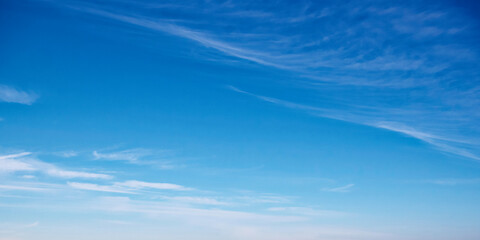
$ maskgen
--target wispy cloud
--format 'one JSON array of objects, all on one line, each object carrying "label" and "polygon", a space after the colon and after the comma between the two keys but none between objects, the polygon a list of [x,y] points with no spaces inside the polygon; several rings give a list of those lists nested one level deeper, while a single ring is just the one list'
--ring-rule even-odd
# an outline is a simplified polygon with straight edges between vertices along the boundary
[{"label": "wispy cloud", "polygon": [[271,195],[272,194],[266,195],[267,194],[250,193],[249,195],[245,196],[236,197],[235,199],[242,201],[240,202],[251,204],[251,203],[258,204],[273,204],[284,203],[288,203],[292,202],[292,198],[287,196]]},{"label": "wispy cloud", "polygon": [[44,188],[32,187],[24,186],[12,185],[0,185],[0,190],[13,190],[30,191],[43,191],[48,190]]},{"label": "wispy cloud", "polygon": [[[443,151],[479,160],[479,144],[459,144],[455,141],[479,142],[480,130],[477,123],[480,119],[477,109],[480,105],[478,60],[479,46],[470,44],[462,39],[476,39],[475,30],[469,23],[469,18],[456,9],[440,4],[428,10],[399,2],[394,3],[367,1],[337,5],[317,2],[301,3],[293,7],[289,5],[278,8],[267,3],[253,4],[248,1],[237,4],[193,3],[197,8],[190,4],[180,3],[161,4],[152,8],[169,11],[168,18],[160,14],[150,14],[144,10],[152,7],[152,3],[124,2],[129,7],[119,6],[115,8],[100,3],[87,1],[87,3],[71,2],[66,3],[67,9],[83,12],[91,16],[104,18],[149,31],[168,34],[190,40],[208,49],[219,52],[218,58],[232,57],[283,70],[293,73],[292,85],[304,87],[306,91],[314,91],[327,100],[315,107],[264,96],[256,96],[262,100],[293,108],[316,112],[319,116],[339,119],[400,132],[427,142]],[[95,157],[106,159],[120,159],[119,156],[96,152]],[[138,155],[126,152],[123,160],[133,162],[138,161]],[[382,123],[386,122],[406,126],[400,129]],[[304,32],[312,27],[319,31]],[[472,79],[468,83],[460,79]]]},{"label": "wispy cloud", "polygon": [[73,151],[69,150],[71,151],[66,151],[54,152],[53,154],[61,157],[68,158],[78,156],[79,153],[77,151]]},{"label": "wispy cloud", "polygon": [[93,173],[77,171],[71,171],[63,170],[56,168],[51,168],[47,170],[46,169],[46,173],[51,176],[63,178],[82,178],[103,179],[109,179],[113,178],[112,176],[105,174]]},{"label": "wispy cloud", "polygon": [[[55,184],[43,182],[34,181],[30,181],[12,182],[6,181],[5,184],[1,184],[0,186],[0,190],[7,191],[18,191],[39,192],[43,192],[54,191],[63,189],[63,185],[59,184]],[[30,196],[25,196],[28,197]]]},{"label": "wispy cloud", "polygon": [[58,167],[52,164],[41,161],[31,157],[32,153],[28,152],[22,152],[20,153],[0,156],[0,173],[3,172],[11,173],[14,172],[30,172],[39,171],[44,173],[50,176],[62,178],[80,178],[103,179],[109,179],[113,178],[113,176],[105,174],[85,172],[83,171],[75,171],[65,170]]},{"label": "wispy cloud", "polygon": [[132,194],[133,192],[123,189],[113,186],[108,186],[95,184],[89,183],[69,182],[68,181],[68,185],[73,188],[77,189],[93,191],[107,192],[116,193],[125,193]]},{"label": "wispy cloud", "polygon": [[24,175],[20,177],[23,177],[21,178],[28,179],[32,179],[36,177],[33,175]]},{"label": "wispy cloud", "polygon": [[39,226],[40,223],[37,221],[36,222],[26,225],[26,228],[36,227]]},{"label": "wispy cloud", "polygon": [[12,103],[18,103],[23,104],[30,105],[36,101],[38,97],[35,93],[28,93],[24,91],[18,90],[12,87],[5,85],[1,85],[0,83],[0,101]]},{"label": "wispy cloud", "polygon": [[145,189],[161,190],[186,191],[193,189],[179,185],[170,183],[166,183],[146,182],[134,180],[122,182],[116,182],[111,185],[101,185],[89,183],[69,182],[68,185],[74,188],[85,190],[97,191],[106,192],[137,194],[140,190]]},{"label": "wispy cloud", "polygon": [[182,196],[177,196],[173,197],[165,197],[163,198],[173,202],[187,203],[191,204],[206,205],[212,205],[219,206],[230,205],[230,203],[217,200],[218,199],[207,197],[200,197]]},{"label": "wispy cloud", "polygon": [[[418,139],[427,143],[444,152],[450,153],[476,160],[480,160],[480,156],[472,151],[478,151],[479,145],[461,136],[453,137],[448,137],[442,135],[452,135],[453,134],[445,133],[441,135],[437,135],[411,127],[404,123],[384,120],[392,117],[390,116],[393,114],[383,113],[375,109],[367,109],[368,111],[364,109],[352,109],[348,112],[341,110],[323,107],[318,107],[291,102],[271,97],[254,94],[240,89],[233,86],[227,86],[227,88],[233,91],[251,96],[263,101],[289,108],[305,111],[313,115],[321,117],[330,118],[338,120],[356,123],[400,133]],[[402,118],[400,120],[411,122],[412,125],[415,124],[411,119]]]},{"label": "wispy cloud", "polygon": [[191,188],[188,188],[180,185],[168,183],[159,183],[145,182],[141,181],[131,180],[132,181],[119,182],[115,183],[115,185],[136,189],[140,189],[147,188],[163,190],[173,190],[182,191],[191,190]]},{"label": "wispy cloud", "polygon": [[[476,160],[480,160],[480,156],[476,155],[465,148],[469,146],[472,147],[472,144],[464,141],[460,139],[451,139],[444,137],[435,135],[417,130],[413,128],[405,126],[401,124],[395,123],[391,123],[381,122],[373,125],[376,127],[386,129],[392,131],[401,133],[409,136],[415,138],[419,139],[432,145],[442,151],[452,153],[461,156]],[[454,145],[463,145],[463,147],[457,147]]]},{"label": "wispy cloud", "polygon": [[348,214],[346,213],[337,211],[325,210],[320,210],[311,208],[303,207],[273,207],[266,210],[269,210],[267,211],[288,213],[298,215],[314,216],[325,217],[338,217],[345,216]]},{"label": "wispy cloud", "polygon": [[204,209],[200,208],[184,207],[176,205],[171,205],[170,203],[154,201],[143,201],[135,200],[125,197],[105,197],[101,200],[107,204],[98,206],[105,210],[108,210],[124,212],[135,212],[153,215],[170,215],[176,217],[183,217],[187,216],[194,217],[200,217],[213,218],[227,220],[266,220],[274,222],[291,222],[304,221],[306,218],[294,216],[272,216],[246,212],[235,211],[215,209]]},{"label": "wispy cloud", "polygon": [[23,153],[12,154],[8,155],[0,156],[0,172],[5,172],[26,171],[32,171],[36,169],[30,164],[20,160],[22,157],[27,156],[31,154],[30,152],[21,152]]},{"label": "wispy cloud", "polygon": [[108,160],[113,160],[126,161],[132,163],[139,163],[139,160],[143,157],[148,156],[152,154],[152,151],[147,149],[135,148],[136,149],[131,149],[119,151],[103,153],[101,153],[97,151],[93,151],[93,155],[95,159]]},{"label": "wispy cloud", "polygon": [[346,184],[348,185],[338,187],[330,188],[324,188],[321,190],[329,192],[333,192],[344,193],[352,191],[350,190],[356,185],[354,184]]},{"label": "wispy cloud", "polygon": [[175,219],[184,222],[183,228],[188,228],[193,230],[198,228],[209,229],[215,233],[215,236],[222,235],[217,239],[254,239],[277,240],[300,239],[300,240],[315,239],[347,239],[351,240],[384,239],[388,239],[386,235],[378,233],[355,229],[341,228],[333,226],[326,227],[319,224],[312,224],[311,218],[320,217],[306,214],[296,214],[285,209],[273,209],[264,213],[259,213],[237,210],[229,210],[193,207],[174,204],[169,202],[136,200],[126,197],[103,197],[96,201],[92,202],[91,206],[96,210],[112,212],[131,213],[136,213],[143,214],[154,220]]},{"label": "wispy cloud", "polygon": [[131,149],[122,150],[116,151],[93,151],[92,154],[95,160],[116,161],[122,161],[130,164],[141,165],[147,165],[155,167],[157,169],[169,170],[180,167],[172,163],[172,160],[169,159],[171,151],[165,150],[155,150],[143,148],[133,148]]},{"label": "wispy cloud", "polygon": [[[438,66],[437,60],[430,57],[432,48],[454,42],[455,37],[460,38],[463,32],[452,30],[466,28],[461,24],[464,17],[453,11],[441,10],[421,11],[397,3],[395,7],[378,4],[374,7],[371,1],[366,1],[361,4],[343,4],[339,6],[330,6],[322,4],[299,4],[295,7],[289,6],[287,12],[264,11],[269,5],[261,7],[247,2],[238,5],[233,8],[214,4],[202,5],[203,12],[179,2],[174,10],[187,16],[192,11],[201,16],[205,23],[179,17],[171,19],[144,13],[142,4],[130,4],[130,9],[117,8],[115,12],[103,4],[68,5],[71,9],[114,20],[128,24],[192,40],[208,48],[214,49],[227,55],[272,67],[316,75],[318,69],[326,67],[330,68],[329,72],[321,72],[329,75],[330,81],[337,81],[331,73],[338,73],[343,70],[343,75],[358,75],[358,71],[350,74],[349,69],[383,72],[400,70],[430,73]],[[441,40],[437,40],[433,46],[412,46],[412,41],[431,41],[442,35],[448,35]],[[300,30],[313,25],[324,30],[318,35],[306,34]],[[247,30],[237,26],[237,17],[242,17],[243,24],[255,26]],[[376,46],[396,38],[397,45],[390,44],[381,49]],[[454,63],[454,59],[446,59],[442,65],[448,66]],[[399,38],[406,34],[413,36],[411,40]],[[359,22],[355,20],[362,16],[371,16]],[[239,28],[227,28],[230,32],[225,31],[224,25]],[[392,85],[405,85],[397,80]],[[376,81],[373,79],[363,79],[364,82]],[[404,46],[409,46],[409,51],[405,50]],[[381,81],[391,81],[387,77]],[[197,24],[188,24],[189,20]],[[457,21],[446,21],[453,18]],[[175,24],[182,21],[183,25]],[[344,46],[349,42],[349,47]]]}]

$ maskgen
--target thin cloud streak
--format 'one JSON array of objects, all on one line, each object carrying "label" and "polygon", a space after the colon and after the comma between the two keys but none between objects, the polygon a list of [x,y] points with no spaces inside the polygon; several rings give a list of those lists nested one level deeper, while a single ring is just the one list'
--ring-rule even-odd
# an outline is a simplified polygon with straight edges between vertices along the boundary
[{"label": "thin cloud streak", "polygon": [[109,186],[105,186],[96,184],[88,183],[70,182],[66,183],[71,187],[76,189],[94,191],[104,192],[117,193],[122,193],[133,194],[131,191],[125,190],[120,189],[115,187]]},{"label": "thin cloud streak", "polygon": [[306,218],[294,216],[287,216],[283,217],[275,216],[263,215],[255,213],[225,210],[215,209],[207,209],[187,207],[183,207],[163,202],[133,200],[127,197],[104,197],[101,199],[106,204],[101,204],[100,207],[105,210],[124,212],[135,212],[147,214],[155,216],[170,215],[173,217],[200,217],[222,219],[227,221],[232,220],[265,220],[275,222],[292,222],[305,221]]},{"label": "thin cloud streak", "polygon": [[122,161],[130,164],[141,165],[148,165],[153,166],[158,169],[162,169],[167,170],[177,168],[178,166],[171,164],[170,161],[164,159],[168,154],[168,150],[156,150],[141,148],[132,148],[134,149],[129,149],[117,151],[109,151],[105,152],[95,151],[92,152],[93,158],[96,160],[113,161]]},{"label": "thin cloud streak", "polygon": [[375,239],[387,239],[385,234],[356,229],[340,228],[332,226],[327,227],[319,224],[313,224],[309,221],[318,217],[327,217],[318,215],[298,214],[278,211],[274,210],[263,213],[255,213],[246,211],[203,208],[179,205],[174,203],[166,202],[134,200],[128,197],[102,197],[96,201],[92,201],[91,206],[96,210],[120,213],[138,213],[143,214],[152,219],[161,221],[165,219],[172,220],[172,219],[179,220],[185,223],[184,227],[190,226],[194,229],[200,228],[210,229],[217,234],[222,234],[221,239],[264,239],[271,240],[278,239],[282,240],[295,239],[354,239],[358,240]]},{"label": "thin cloud streak", "polygon": [[383,129],[404,134],[411,137],[418,139],[432,145],[441,151],[454,154],[476,160],[480,160],[480,156],[478,156],[461,147],[457,147],[453,145],[460,145],[473,147],[476,146],[467,141],[444,137],[435,135],[421,131],[415,129],[395,122],[379,121],[375,119],[379,117],[363,116],[360,114],[346,115],[340,111],[326,108],[322,108],[305,105],[255,94],[248,92],[232,86],[227,86],[227,88],[233,91],[251,96],[252,96],[263,101],[279,105],[288,108],[302,110],[317,116],[355,123]]},{"label": "thin cloud streak", "polygon": [[355,185],[356,184],[346,184],[348,185],[332,188],[324,188],[321,190],[329,192],[334,192],[343,193],[350,192],[351,190]]},{"label": "thin cloud streak", "polygon": [[231,203],[219,201],[218,200],[214,198],[205,197],[201,197],[181,196],[177,196],[175,197],[164,197],[162,198],[173,202],[175,202],[186,203],[198,205],[205,205],[222,206],[231,205]]},{"label": "thin cloud streak", "polygon": [[280,212],[292,214],[309,216],[324,217],[342,217],[348,215],[347,213],[343,212],[327,210],[320,210],[311,208],[303,207],[271,207],[273,208],[269,208],[266,210],[273,212]]},{"label": "thin cloud streak", "polygon": [[105,174],[92,173],[75,171],[70,171],[62,170],[54,168],[52,168],[46,171],[47,175],[63,178],[83,178],[102,179],[112,179],[113,177],[109,175]]},{"label": "thin cloud streak", "polygon": [[135,148],[137,149],[131,149],[113,152],[103,153],[101,153],[97,151],[93,151],[92,155],[93,155],[95,159],[100,160],[107,160],[116,161],[114,160],[122,161],[126,161],[130,163],[139,163],[141,158],[152,154],[152,151],[145,149]]},{"label": "thin cloud streak", "polygon": [[145,182],[141,181],[131,180],[132,181],[127,181],[123,182],[115,183],[115,185],[136,189],[140,189],[147,188],[163,190],[169,190],[184,191],[193,190],[190,188],[188,188],[180,185],[168,183],[159,183]]},{"label": "thin cloud streak", "polygon": [[36,169],[30,164],[25,162],[18,159],[31,154],[30,152],[22,152],[22,153],[0,156],[0,173],[3,172],[7,172],[24,171],[33,171]]},{"label": "thin cloud streak", "polygon": [[69,182],[68,185],[74,188],[83,190],[87,190],[105,192],[119,193],[138,194],[140,190],[145,189],[161,190],[176,191],[188,191],[193,189],[179,185],[168,183],[145,182],[141,181],[133,180],[122,182],[116,182],[111,185],[101,185],[89,183]]},{"label": "thin cloud streak", "polygon": [[102,179],[112,179],[113,176],[105,174],[85,172],[81,171],[75,171],[65,170],[58,167],[52,164],[41,161],[29,156],[33,154],[29,152],[20,152],[22,153],[0,156],[0,172],[12,173],[17,172],[33,172],[38,171],[46,174],[53,177],[66,178],[79,178]]},{"label": "thin cloud streak", "polygon": [[44,191],[49,190],[44,188],[30,187],[24,186],[10,185],[0,185],[0,190],[12,190],[29,191]]},{"label": "thin cloud streak", "polygon": [[200,32],[191,30],[186,28],[159,20],[151,20],[139,17],[134,17],[125,15],[117,14],[110,12],[97,9],[76,7],[71,6],[71,8],[104,17],[117,20],[126,23],[146,28],[152,30],[160,31],[166,33],[180,37],[186,38],[197,42],[207,47],[215,49],[228,55],[258,63],[263,65],[270,66],[282,69],[291,69],[286,65],[276,64],[263,59],[262,58],[261,53],[231,45],[227,43],[207,37],[206,35]]}]

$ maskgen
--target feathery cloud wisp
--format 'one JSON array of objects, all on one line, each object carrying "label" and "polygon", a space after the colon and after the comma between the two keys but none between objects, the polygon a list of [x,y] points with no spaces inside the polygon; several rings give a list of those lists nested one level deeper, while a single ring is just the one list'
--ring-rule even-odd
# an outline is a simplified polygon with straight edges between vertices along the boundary
[{"label": "feathery cloud wisp", "polygon": [[51,176],[63,178],[81,178],[102,179],[109,179],[113,178],[112,176],[105,174],[93,173],[77,171],[71,171],[63,170],[56,168],[51,168],[47,170],[46,169],[46,173]]},{"label": "feathery cloud wisp", "polygon": [[130,163],[139,163],[140,159],[143,157],[148,156],[152,154],[152,151],[147,149],[135,148],[136,149],[131,149],[113,152],[103,153],[101,153],[97,151],[93,151],[93,155],[95,159],[104,160],[111,160],[126,161]]},{"label": "feathery cloud wisp", "polygon": [[25,156],[32,154],[28,152],[22,152],[22,153],[0,156],[0,172],[5,172],[26,171],[33,171],[36,169],[30,164],[20,160],[19,158],[21,158]]},{"label": "feathery cloud wisp", "polygon": [[182,196],[178,196],[174,197],[165,197],[163,198],[173,202],[187,203],[192,204],[205,205],[209,205],[220,206],[229,205],[229,203],[220,201],[214,198],[204,197],[200,197]]},{"label": "feathery cloud wisp", "polygon": [[[227,88],[233,91],[251,96],[263,101],[288,108],[302,110],[316,116],[328,118],[355,123],[388,130],[406,135],[418,139],[427,143],[444,152],[450,153],[472,159],[476,160],[480,160],[480,156],[472,152],[479,148],[478,144],[475,144],[470,141],[462,139],[462,136],[452,137],[447,137],[430,133],[416,129],[407,125],[407,124],[384,120],[392,117],[389,114],[376,111],[363,111],[359,109],[352,109],[348,114],[344,111],[325,107],[318,107],[301,104],[296,103],[279,99],[251,93],[229,85]],[[399,120],[411,123],[413,126],[412,118],[400,118]],[[452,135],[452,133],[443,133],[443,135]]]},{"label": "feathery cloud wisp", "polygon": [[102,192],[121,193],[125,193],[132,194],[132,192],[127,190],[118,188],[113,186],[107,186],[89,183],[70,182],[66,183],[71,187],[77,189],[83,190],[98,191]]},{"label": "feathery cloud wisp", "polygon": [[50,176],[64,178],[80,178],[103,179],[110,179],[114,177],[106,174],[93,173],[81,171],[75,171],[65,170],[58,167],[52,164],[48,163],[38,160],[33,157],[29,156],[33,153],[27,152],[22,152],[22,153],[0,156],[0,172],[5,172],[10,173],[14,172],[29,171],[31,172],[38,171],[42,172]]},{"label": "feathery cloud wisp", "polygon": [[0,185],[0,189],[7,190],[13,190],[30,191],[43,191],[47,190],[45,188],[31,187],[24,186],[12,185]]},{"label": "feathery cloud wisp", "polygon": [[[333,104],[344,103],[350,107],[341,109],[330,106],[322,106],[315,110],[320,115],[404,133],[427,142],[441,150],[479,160],[479,145],[459,145],[454,141],[445,141],[427,136],[436,136],[444,138],[477,142],[480,135],[478,108],[480,104],[478,81],[478,47],[467,43],[461,39],[473,39],[475,29],[468,24],[468,17],[457,10],[441,4],[431,9],[418,9],[408,4],[368,1],[331,6],[327,3],[300,3],[296,6],[284,6],[287,11],[280,11],[269,3],[257,4],[246,1],[232,6],[213,3],[201,4],[201,12],[196,8],[182,2],[157,6],[159,10],[167,10],[179,13],[170,18],[148,13],[143,10],[152,6],[144,3],[128,2],[128,8],[122,7],[115,8],[99,3],[82,4],[77,2],[66,5],[69,9],[152,31],[168,34],[193,41],[205,47],[219,52],[219,58],[228,56],[291,72],[298,77],[292,80],[295,84],[304,86],[310,90],[321,84],[318,96],[334,95],[328,91],[340,91],[340,96],[349,96],[339,100],[333,96],[328,100]],[[302,107],[302,105],[263,96],[262,100],[276,103],[289,107]],[[379,122],[399,123],[417,132],[407,131],[377,124]],[[309,29],[314,26],[319,31],[307,33],[301,29]],[[202,22],[187,18],[192,15],[201,17]],[[125,161],[138,161],[136,157],[126,157]],[[96,157],[117,158],[96,153]],[[243,21],[248,28],[238,24],[238,18]],[[460,79],[474,79],[467,83]],[[420,123],[411,119],[424,119]],[[451,86],[457,86],[453,92]],[[410,96],[406,102],[404,96]]]},{"label": "feathery cloud wisp", "polygon": [[324,191],[331,192],[336,192],[343,193],[350,192],[352,187],[356,186],[354,185],[356,184],[346,184],[348,185],[338,187],[330,188],[325,188],[321,189]]},{"label": "feathery cloud wisp", "polygon": [[180,185],[168,183],[164,183],[146,182],[134,180],[122,182],[116,182],[111,185],[101,185],[89,183],[69,182],[68,185],[74,188],[85,190],[108,192],[124,193],[135,194],[140,190],[145,189],[166,190],[183,191],[192,190],[192,189]]},{"label": "feathery cloud wisp", "polygon": [[325,210],[321,210],[305,207],[272,207],[267,209],[268,211],[275,212],[281,212],[300,215],[313,216],[321,216],[336,217],[345,216],[346,214],[347,213],[337,211]]},{"label": "feathery cloud wisp", "polygon": [[180,185],[168,183],[156,183],[139,181],[133,180],[129,180],[131,181],[119,182],[115,183],[115,185],[121,186],[129,188],[138,189],[149,188],[153,189],[166,190],[173,190],[182,191],[191,190],[191,188],[188,188]]}]

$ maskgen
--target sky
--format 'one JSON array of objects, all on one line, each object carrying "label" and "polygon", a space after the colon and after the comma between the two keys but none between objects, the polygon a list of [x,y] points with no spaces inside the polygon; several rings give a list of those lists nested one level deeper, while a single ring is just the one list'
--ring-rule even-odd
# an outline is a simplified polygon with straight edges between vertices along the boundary
[{"label": "sky", "polygon": [[473,1],[375,1],[228,1],[204,0],[182,1],[122,0],[1,0],[0,8],[0,240],[114,239],[169,240],[199,239],[218,240],[260,239],[265,240],[477,240],[480,236],[480,3]]}]

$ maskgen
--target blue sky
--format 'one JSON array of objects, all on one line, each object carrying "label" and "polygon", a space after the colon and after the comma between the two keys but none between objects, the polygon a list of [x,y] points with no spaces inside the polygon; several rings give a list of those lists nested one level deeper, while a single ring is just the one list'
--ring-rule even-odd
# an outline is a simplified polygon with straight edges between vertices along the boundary
[{"label": "blue sky", "polygon": [[410,240],[480,239],[480,58],[479,3],[467,1],[246,1],[173,1],[127,0],[107,1],[7,0],[0,3],[0,207],[0,240],[35,239],[185,239]]}]

